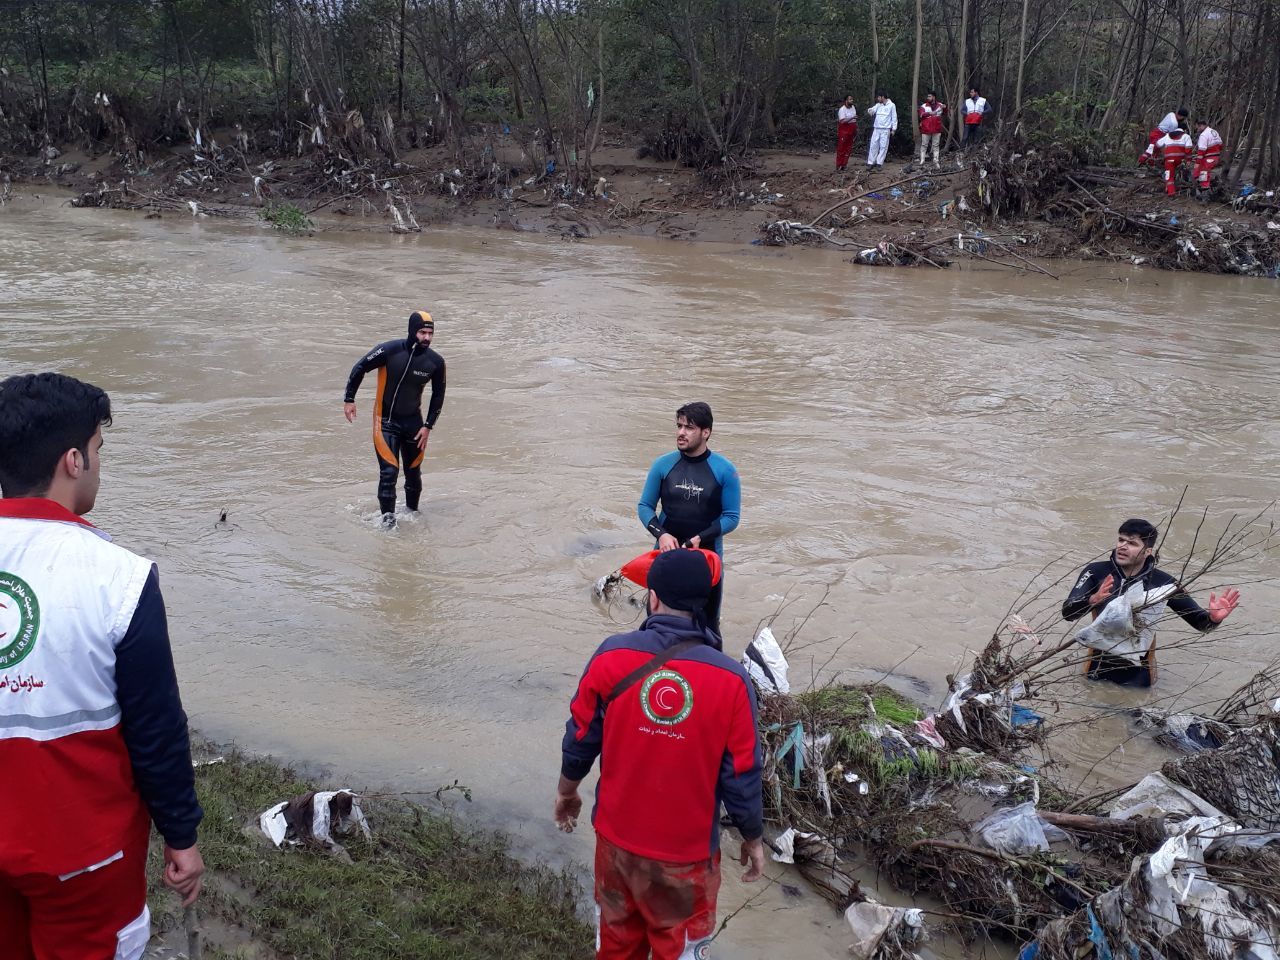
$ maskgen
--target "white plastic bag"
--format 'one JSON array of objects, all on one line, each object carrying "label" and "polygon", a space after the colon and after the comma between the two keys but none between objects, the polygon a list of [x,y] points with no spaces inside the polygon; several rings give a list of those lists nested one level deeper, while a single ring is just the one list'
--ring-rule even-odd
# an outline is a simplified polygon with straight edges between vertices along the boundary
[{"label": "white plastic bag", "polygon": [[788,678],[788,662],[770,628],[766,626],[762,628],[743,654],[742,663],[748,674],[760,689],[769,693],[788,694],[790,690]]},{"label": "white plastic bag", "polygon": [[1074,639],[1090,648],[1139,664],[1155,640],[1154,627],[1165,611],[1165,602],[1177,589],[1176,585],[1170,584],[1147,591],[1139,581],[1108,603],[1094,621],[1077,632]]},{"label": "white plastic bag", "polygon": [[1050,842],[1068,838],[1063,831],[1041,820],[1033,802],[1029,801],[1014,807],[998,809],[977,824],[975,828],[986,843],[996,851],[1015,855],[1036,852],[1047,852],[1050,848]]}]

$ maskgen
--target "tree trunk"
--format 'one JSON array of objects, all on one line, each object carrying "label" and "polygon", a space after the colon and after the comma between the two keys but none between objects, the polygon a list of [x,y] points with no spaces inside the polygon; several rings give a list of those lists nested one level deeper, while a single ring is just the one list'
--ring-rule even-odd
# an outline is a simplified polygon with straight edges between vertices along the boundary
[{"label": "tree trunk", "polygon": [[870,95],[870,101],[875,102],[878,85],[878,77],[880,62],[880,56],[876,12],[876,0],[869,0],[870,12],[870,25],[872,45],[872,79]]},{"label": "tree trunk", "polygon": [[[919,89],[923,33],[923,0],[916,0],[915,7],[915,44],[913,64],[911,104],[910,108],[912,116],[917,116],[920,102]],[[913,126],[913,134],[914,152],[919,152],[921,141],[921,134],[918,121]]]},{"label": "tree trunk", "polygon": [[959,140],[960,130],[960,122],[963,116],[963,106],[966,90],[966,47],[968,27],[969,7],[969,0],[961,0],[961,24],[959,34],[959,43],[956,80],[956,94],[951,101],[957,106],[952,116],[952,125],[955,136]]},{"label": "tree trunk", "polygon": [[1015,94],[1015,121],[1020,123],[1023,99],[1027,28],[1029,0],[1023,0],[1022,5],[1019,41],[1019,58]]}]

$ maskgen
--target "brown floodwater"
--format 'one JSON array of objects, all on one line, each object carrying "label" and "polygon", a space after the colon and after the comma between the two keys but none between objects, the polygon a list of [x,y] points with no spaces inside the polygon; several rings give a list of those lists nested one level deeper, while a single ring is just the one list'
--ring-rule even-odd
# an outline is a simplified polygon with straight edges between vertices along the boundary
[{"label": "brown floodwater", "polygon": [[[1168,551],[1186,551],[1200,510],[1215,534],[1230,516],[1255,513],[1275,498],[1280,439],[1274,372],[1280,362],[1280,285],[1265,281],[1062,264],[1063,280],[992,270],[915,271],[856,268],[826,253],[639,240],[567,241],[476,230],[441,230],[410,237],[331,233],[300,239],[168,214],[160,221],[27,198],[0,209],[0,375],[54,368],[101,384],[114,398],[96,523],[160,565],[183,692],[193,725],[210,736],[335,772],[357,785],[430,792],[457,779],[475,794],[468,815],[510,831],[522,855],[552,863],[589,861],[592,834],[558,835],[549,818],[566,704],[590,651],[632,613],[592,603],[590,582],[648,547],[634,508],[648,463],[673,447],[673,410],[685,400],[707,399],[717,413],[713,447],[737,462],[743,481],[743,523],[727,541],[726,648],[737,657],[759,621],[788,605],[775,625],[781,634],[825,597],[801,632],[792,678],[891,679],[927,703],[939,703],[947,674],[984,643],[1030,580],[1063,577],[1037,609],[1052,611],[1077,567],[1109,547],[1118,521],[1133,514],[1161,519],[1187,490]],[[1167,755],[1131,731],[1123,707],[1213,702],[1275,656],[1272,626],[1280,609],[1273,554],[1242,558],[1212,581],[1243,584],[1243,604],[1210,645],[1169,647],[1159,687],[1147,694],[1068,682],[1069,697],[1117,714],[1065,732],[1060,747],[1070,775],[1113,784],[1136,778]],[[377,530],[367,381],[356,426],[342,419],[342,389],[352,362],[375,343],[402,336],[409,311],[430,309],[449,372],[449,395],[425,462],[425,510],[390,534]],[[728,925],[724,957],[842,957],[849,939],[840,917],[807,888],[796,898],[773,885]],[[760,889],[727,882],[722,916]]]}]

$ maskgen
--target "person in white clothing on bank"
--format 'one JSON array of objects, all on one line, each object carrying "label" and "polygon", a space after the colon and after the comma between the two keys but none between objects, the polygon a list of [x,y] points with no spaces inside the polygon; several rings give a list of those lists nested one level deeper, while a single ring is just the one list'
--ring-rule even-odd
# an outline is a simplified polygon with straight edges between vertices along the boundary
[{"label": "person in white clothing on bank", "polygon": [[886,157],[890,138],[897,130],[898,122],[896,106],[882,90],[876,93],[876,104],[868,109],[868,116],[872,117],[873,128],[869,147],[867,164],[869,170],[882,167]]}]

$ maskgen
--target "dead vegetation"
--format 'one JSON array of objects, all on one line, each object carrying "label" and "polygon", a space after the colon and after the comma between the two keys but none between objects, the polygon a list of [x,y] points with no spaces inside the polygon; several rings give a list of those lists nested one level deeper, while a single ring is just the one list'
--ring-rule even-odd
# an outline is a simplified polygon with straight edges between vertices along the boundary
[{"label": "dead vegetation", "polygon": [[[777,859],[791,859],[821,894],[846,913],[858,939],[856,957],[897,960],[912,956],[920,936],[910,911],[874,903],[855,878],[870,871],[914,897],[927,922],[975,943],[989,938],[1020,945],[1023,960],[1129,957],[1138,960],[1226,960],[1252,945],[1261,957],[1280,943],[1280,855],[1271,843],[1280,837],[1280,719],[1271,706],[1280,692],[1280,667],[1267,667],[1229,697],[1213,716],[1143,710],[1133,736],[1157,735],[1180,752],[1137,785],[1091,792],[1066,781],[1071,771],[1056,758],[1055,737],[1116,710],[1081,700],[1078,680],[1085,651],[1069,633],[1056,641],[1044,639],[1063,629],[1055,609],[1077,567],[1049,564],[1012,606],[1004,622],[962,672],[949,678],[946,700],[929,714],[885,686],[826,685],[795,692],[775,683],[762,684],[761,727],[765,742],[765,799]],[[1165,565],[1199,590],[1271,545],[1272,529],[1262,515],[1230,520],[1216,538],[1204,538],[1204,517],[1194,529],[1190,550]],[[780,644],[796,656],[802,648],[796,627]],[[1161,647],[1212,642],[1213,634],[1191,640],[1169,638]]]}]

